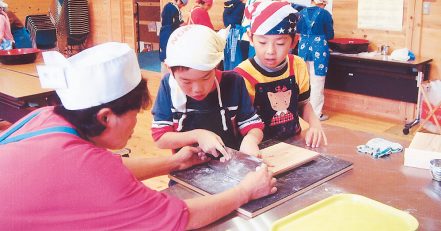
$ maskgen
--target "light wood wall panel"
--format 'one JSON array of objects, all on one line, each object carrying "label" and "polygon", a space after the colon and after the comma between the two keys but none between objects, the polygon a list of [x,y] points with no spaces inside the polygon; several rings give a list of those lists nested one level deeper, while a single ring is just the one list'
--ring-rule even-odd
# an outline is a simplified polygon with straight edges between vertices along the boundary
[{"label": "light wood wall panel", "polygon": [[408,122],[413,121],[415,113],[415,104],[393,100],[345,92],[328,89],[325,89],[325,98],[324,111],[330,111],[347,112],[353,114],[362,115],[366,115],[378,118],[399,122]]},{"label": "light wood wall panel", "polygon": [[430,76],[431,79],[441,79],[441,16],[441,0],[437,0],[435,1],[431,1],[430,14],[422,16],[422,25],[420,51],[423,56],[434,58],[433,59]]},{"label": "light wood wall panel", "polygon": [[8,8],[17,15],[17,16],[23,23],[24,25],[25,21],[25,17],[28,15],[37,14],[48,14],[51,3],[55,0],[5,0],[5,2],[9,5]]},{"label": "light wood wall panel", "polygon": [[405,27],[406,27],[408,18],[407,5],[410,0],[404,0],[403,19],[403,31],[390,31],[382,30],[364,29],[360,29],[357,27],[358,9],[358,0],[339,0],[337,1],[333,1],[333,15],[334,23],[335,37],[347,37],[362,38],[366,39],[370,41],[369,50],[373,51],[377,50],[379,46],[383,45],[389,45],[393,51],[393,49],[405,47],[406,35]]},{"label": "light wood wall panel", "polygon": [[87,45],[90,46],[110,41],[124,42],[129,44],[133,48],[135,48],[135,41],[136,43],[135,34],[134,9],[134,4],[132,0],[89,0],[91,25],[91,35]]}]

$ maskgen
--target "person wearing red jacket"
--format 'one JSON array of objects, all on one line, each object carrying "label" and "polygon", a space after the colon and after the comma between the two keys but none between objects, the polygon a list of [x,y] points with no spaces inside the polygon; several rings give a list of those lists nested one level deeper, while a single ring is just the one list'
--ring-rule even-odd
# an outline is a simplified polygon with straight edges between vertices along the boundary
[{"label": "person wearing red jacket", "polygon": [[214,28],[209,15],[208,12],[211,8],[213,3],[213,0],[196,0],[196,6],[191,10],[189,18],[188,24],[197,24],[206,26],[212,29],[214,29]]}]

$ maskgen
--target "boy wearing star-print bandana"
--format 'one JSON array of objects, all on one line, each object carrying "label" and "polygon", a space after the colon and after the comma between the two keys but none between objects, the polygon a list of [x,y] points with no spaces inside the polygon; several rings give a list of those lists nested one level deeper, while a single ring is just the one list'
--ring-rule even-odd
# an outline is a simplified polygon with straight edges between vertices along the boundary
[{"label": "boy wearing star-print bandana", "polygon": [[256,52],[255,56],[241,63],[235,70],[244,77],[247,89],[258,112],[265,124],[264,135],[265,139],[285,139],[299,134],[301,130],[299,116],[310,124],[305,137],[306,146],[317,147],[321,144],[327,144],[327,139],[320,122],[315,114],[309,101],[310,93],[310,86],[306,63],[299,57],[288,53],[296,44],[295,31],[297,19],[296,11],[288,2],[280,2],[266,1],[264,2],[257,2],[247,7],[244,15],[250,19],[250,29],[248,33],[251,43],[254,47]]}]

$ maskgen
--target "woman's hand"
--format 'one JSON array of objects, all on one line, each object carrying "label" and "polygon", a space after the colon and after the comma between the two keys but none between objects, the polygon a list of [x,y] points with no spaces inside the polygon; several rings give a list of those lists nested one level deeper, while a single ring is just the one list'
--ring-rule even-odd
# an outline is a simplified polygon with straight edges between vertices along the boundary
[{"label": "woman's hand", "polygon": [[261,166],[256,169],[256,172],[251,172],[246,175],[244,179],[240,182],[238,186],[241,190],[247,197],[248,201],[256,199],[275,193],[278,190],[275,186],[276,180],[273,176],[271,171],[269,171],[266,165],[262,164]]}]

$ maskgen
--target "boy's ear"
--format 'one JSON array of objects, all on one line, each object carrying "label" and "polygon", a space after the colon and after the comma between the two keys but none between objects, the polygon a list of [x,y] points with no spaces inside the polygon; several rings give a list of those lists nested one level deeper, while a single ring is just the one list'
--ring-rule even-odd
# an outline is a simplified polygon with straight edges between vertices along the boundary
[{"label": "boy's ear", "polygon": [[298,33],[297,32],[294,36],[293,41],[292,39],[291,49],[294,49],[296,46],[298,42],[300,37]]},{"label": "boy's ear", "polygon": [[109,108],[103,108],[99,110],[96,116],[97,119],[99,123],[100,123],[104,126],[105,126],[106,128],[109,123],[109,119],[110,121],[111,117],[113,114],[112,110]]},{"label": "boy's ear", "polygon": [[251,30],[247,30],[246,32],[249,39],[251,45],[254,46],[254,45],[253,42],[254,44],[253,39],[253,34],[249,31]]}]

